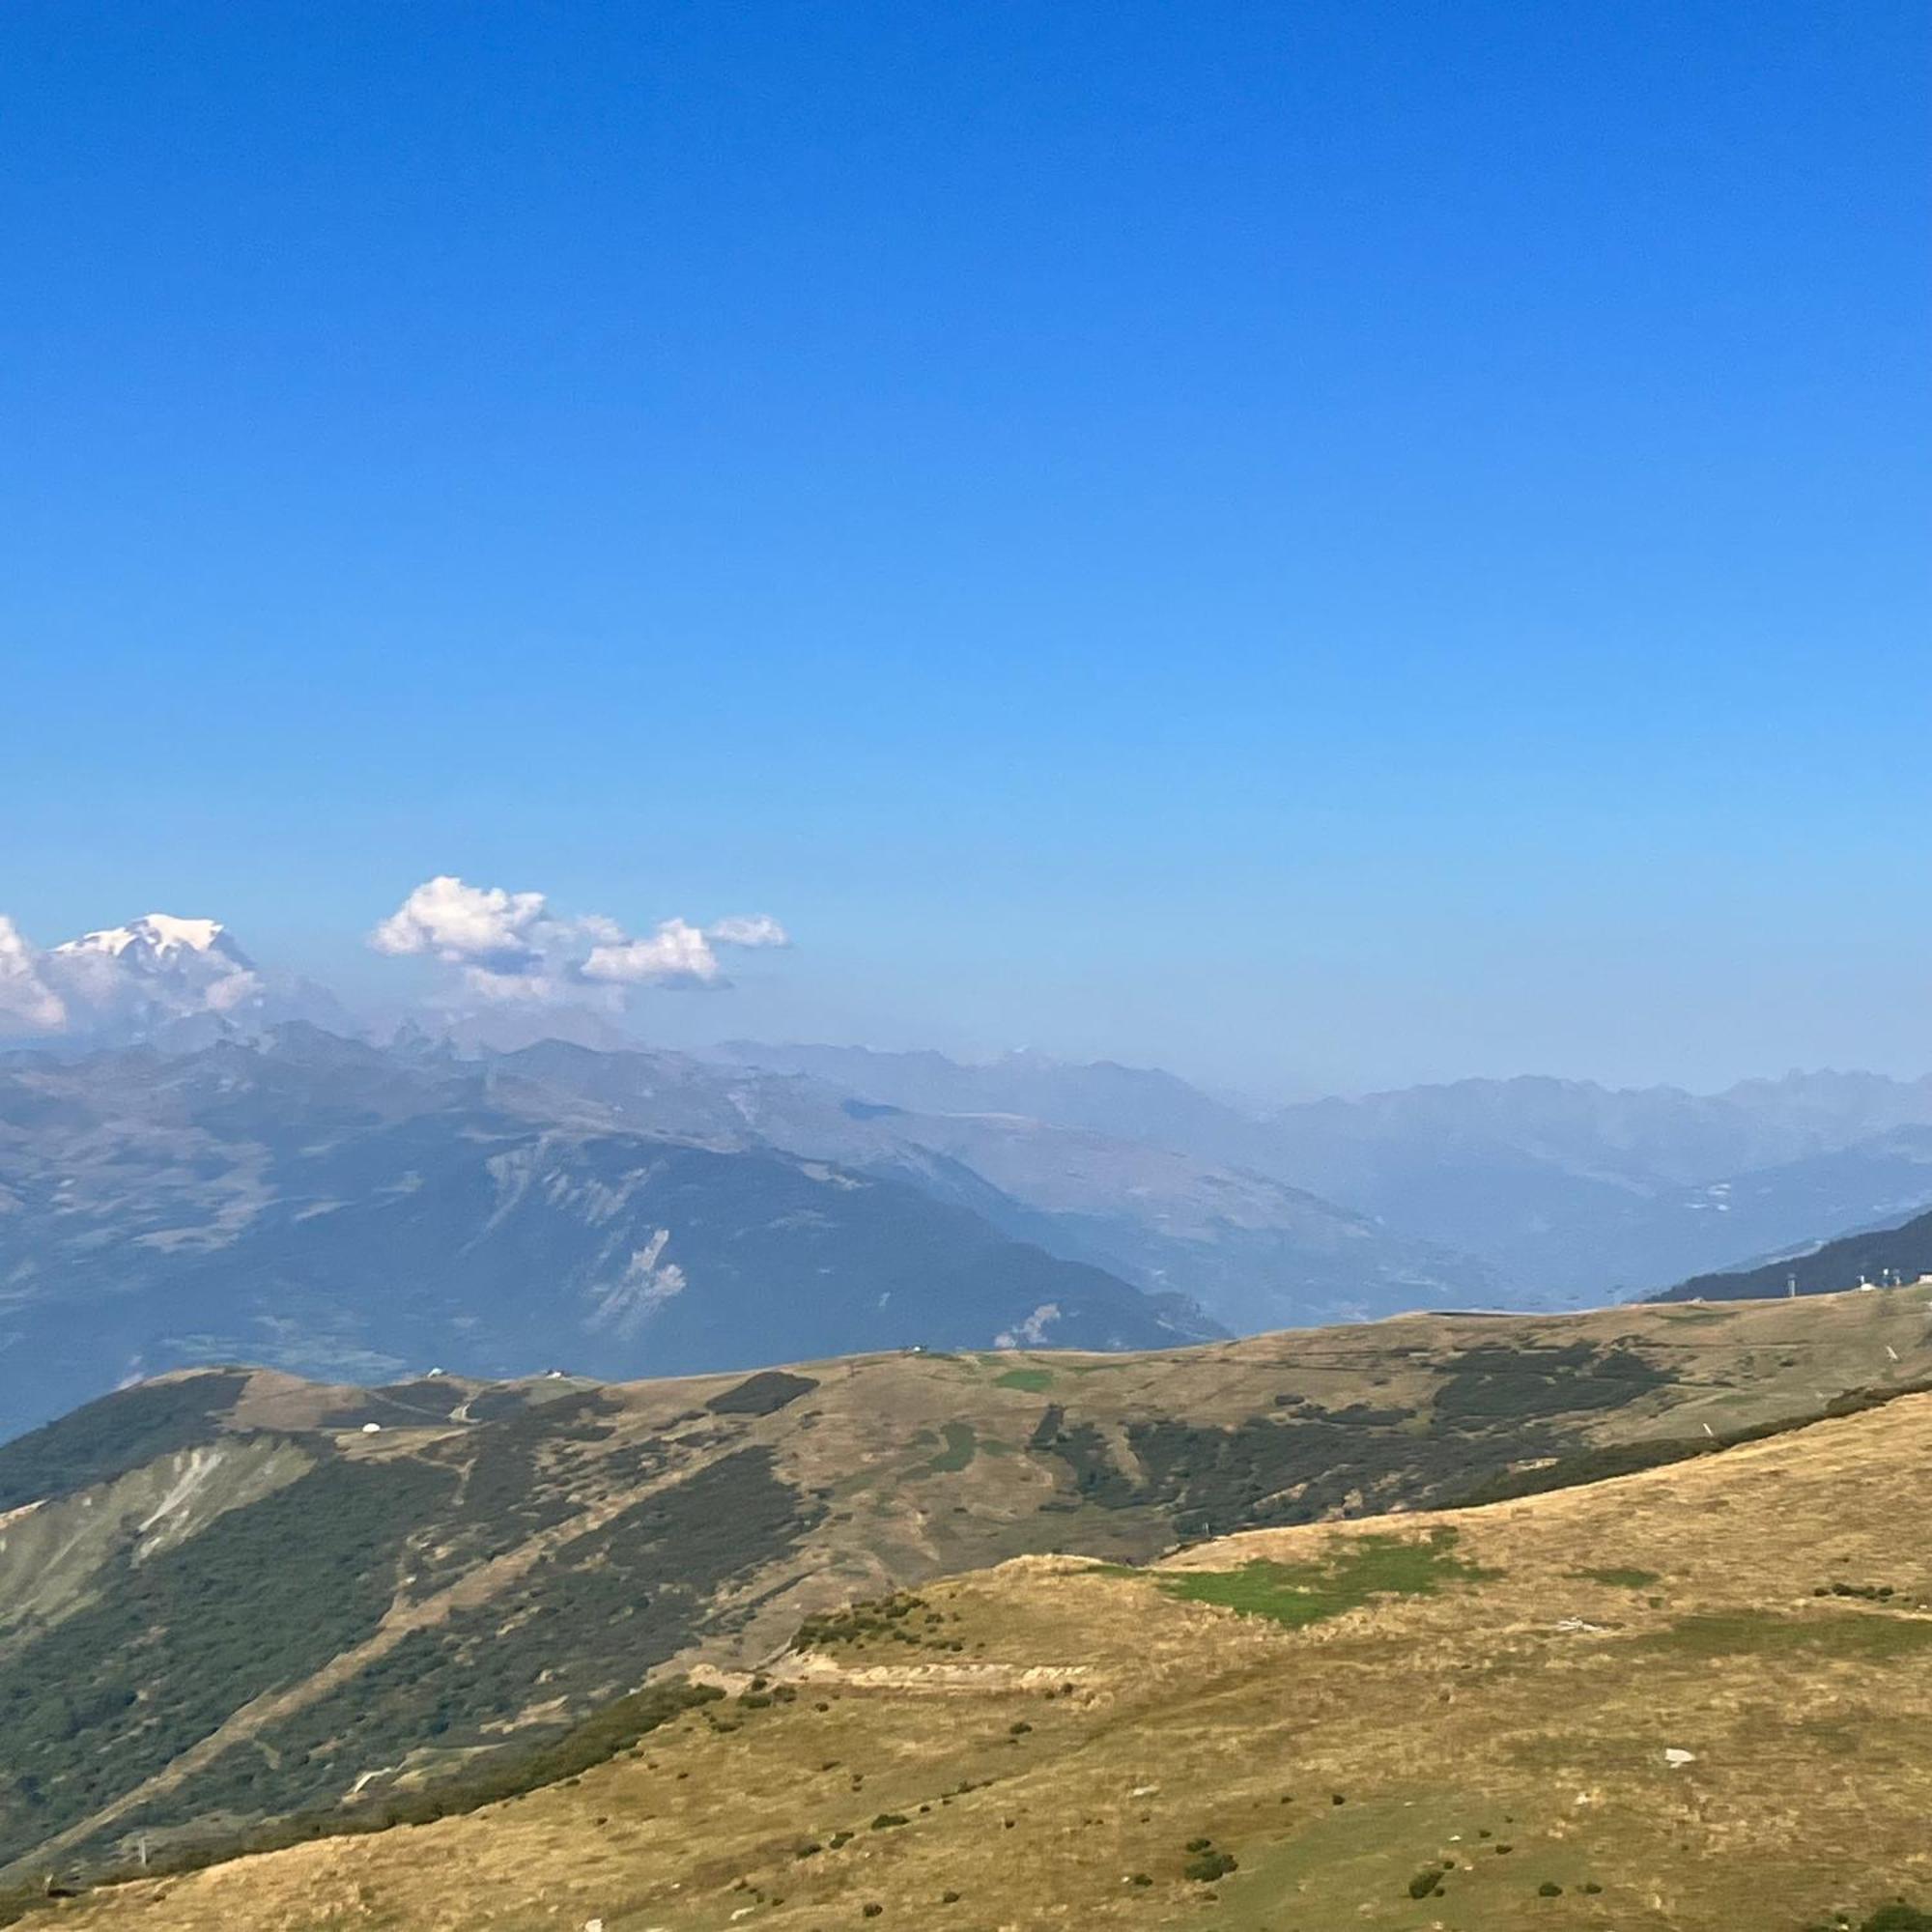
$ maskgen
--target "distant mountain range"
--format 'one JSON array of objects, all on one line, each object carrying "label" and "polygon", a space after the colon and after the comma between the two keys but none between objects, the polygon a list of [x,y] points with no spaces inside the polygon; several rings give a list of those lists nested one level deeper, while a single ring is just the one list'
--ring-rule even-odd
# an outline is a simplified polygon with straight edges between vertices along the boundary
[{"label": "distant mountain range", "polygon": [[[497,1068],[591,1100],[631,1124],[731,1146],[765,1145],[900,1179],[975,1209],[1015,1236],[1110,1269],[1151,1293],[1184,1293],[1229,1329],[1247,1330],[1369,1317],[1414,1307],[1491,1298],[1498,1286],[1484,1264],[1386,1229],[1284,1181],[1148,1137],[1095,1127],[1109,1113],[1102,1095],[1049,1120],[1017,1107],[990,1111],[919,1110],[854,1094],[837,1079],[737,1061],[719,1065],[676,1055],[599,1052],[549,1042],[496,1059]],[[1068,1094],[1077,1094],[1083,1072],[1104,1089],[1117,1069],[1055,1069]]]},{"label": "distant mountain range", "polygon": [[1489,1297],[1514,1306],[1599,1300],[1780,1252],[1932,1208],[1932,1078],[1904,1082],[1863,1073],[1793,1074],[1702,1096],[1666,1087],[1629,1091],[1538,1077],[1463,1082],[1249,1113],[1161,1073],[1115,1065],[1068,1066],[1026,1053],[969,1066],[930,1054],[736,1042],[721,1051],[740,1062],[815,1076],[872,1101],[928,1112],[1012,1112],[1064,1127],[1104,1130],[1295,1186],[1364,1218],[1384,1239],[1427,1242],[1442,1274],[1484,1279]]},{"label": "distant mountain range", "polygon": [[721,1370],[845,1350],[1033,1345],[1123,1348],[1446,1307],[1572,1307],[1758,1265],[1932,1208],[1932,1082],[1826,1073],[1747,1083],[1715,1096],[1540,1079],[1475,1081],[1261,1111],[1209,1094],[1163,1071],[1016,1054],[971,1065],[934,1054],[738,1042],[701,1056],[550,1039],[502,1051],[542,1018],[537,1008],[511,1031],[407,1028],[384,1046],[361,1038],[321,989],[263,972],[218,922],[153,915],[40,952],[0,922],[0,1015],[46,1038],[0,1056],[0,1435],[156,1369],[234,1358],[331,1378],[384,1379],[440,1365],[489,1378],[564,1366],[606,1377]]},{"label": "distant mountain range", "polygon": [[143,1048],[67,1061],[25,1055],[0,1064],[0,1430],[10,1432],[128,1378],[189,1363],[239,1359],[370,1381],[436,1366],[494,1377],[561,1365],[602,1375],[689,1372],[864,1349],[1044,1345],[1128,1349],[1222,1332],[1179,1294],[1151,1295],[1099,1267],[1014,1237],[979,1209],[996,1190],[944,1165],[925,1187],[886,1161],[873,1172],[787,1152],[722,1118],[729,1103],[670,1059],[630,1066],[630,1115],[582,1092],[615,1069],[586,1055],[580,1091],[541,1076],[569,1050],[472,1063],[440,1051],[391,1052],[295,1025],[255,1045],[226,1041],[177,1056]]}]

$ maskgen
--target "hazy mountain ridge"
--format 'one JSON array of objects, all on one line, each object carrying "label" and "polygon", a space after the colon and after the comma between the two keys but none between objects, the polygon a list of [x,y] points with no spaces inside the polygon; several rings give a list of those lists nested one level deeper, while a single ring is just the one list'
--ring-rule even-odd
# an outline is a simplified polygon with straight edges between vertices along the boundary
[{"label": "hazy mountain ridge", "polygon": [[[724,1144],[765,1144],[914,1180],[941,1196],[971,1206],[1020,1237],[1114,1270],[1149,1292],[1184,1293],[1236,1331],[1338,1319],[1367,1319],[1415,1306],[1494,1300],[1498,1283],[1481,1263],[1428,1240],[1403,1236],[1287,1182],[1171,1149],[1164,1143],[1015,1111],[931,1111],[859,1095],[810,1072],[711,1063],[663,1054],[597,1054],[553,1042],[498,1058],[498,1069],[567,1090],[660,1130],[711,1136]],[[1061,1091],[1076,1090],[1088,1069],[1054,1068],[1049,1076]],[[1110,1104],[1103,1094],[1073,1112],[1105,1119]],[[1182,1087],[1166,1076],[1154,1076],[1159,1092]],[[1100,1070],[1111,1093],[1116,1069]]]},{"label": "hazy mountain ridge", "polygon": [[185,1052],[152,1045],[79,1057],[29,1052],[0,1058],[0,1411],[17,1425],[135,1374],[198,1359],[252,1358],[309,1373],[384,1378],[435,1363],[498,1376],[566,1359],[605,1375],[736,1366],[838,1349],[909,1344],[991,1346],[1005,1337],[1105,1347],[1492,1299],[1485,1270],[1275,1181],[1132,1142],[1011,1116],[920,1116],[862,1102],[816,1079],[645,1051],[602,1052],[557,1042],[471,1058],[418,1031],[387,1046],[294,1025]]},{"label": "hazy mountain ridge", "polygon": [[438,1364],[487,1375],[531,1372],[562,1357],[611,1375],[723,1368],[854,1347],[993,1346],[1003,1339],[1124,1348],[1215,1331],[1177,1296],[1153,1299],[1097,1267],[1057,1258],[1003,1233],[973,1208],[897,1179],[756,1147],[714,1146],[625,1126],[597,1106],[497,1066],[432,1054],[419,1062],[298,1028],[264,1047],[228,1042],[185,1056],[145,1050],[66,1063],[39,1057],[0,1064],[0,1406],[15,1428],[140,1373],[185,1362],[236,1358],[373,1380]]},{"label": "hazy mountain ridge", "polygon": [[[1062,1065],[1030,1053],[973,1067],[935,1055],[740,1045],[714,1057],[544,1043],[476,1054],[415,1029],[384,1046],[299,1025],[241,1031],[222,1018],[213,1045],[186,1046],[175,1022],[154,1043],[89,1055],[26,1050],[0,1058],[0,1412],[14,1428],[138,1372],[230,1356],[378,1380],[437,1363],[499,1376],[565,1359],[606,1375],[734,1366],[866,1346],[990,1346],[1004,1339],[1110,1347],[1443,1306],[1575,1304],[1804,1249],[1932,1205],[1931,1087],[1861,1075],[1797,1075],[1710,1097],[1541,1080],[1468,1083],[1251,1114],[1158,1071]],[[132,928],[96,936],[101,959],[167,953],[225,979],[252,969],[213,923],[175,922],[151,944]]]},{"label": "hazy mountain ridge", "polygon": [[1420,1241],[1488,1275],[1495,1299],[1596,1298],[1647,1287],[1932,1206],[1932,1165],[1919,1165],[1920,1131],[1932,1125],[1932,1077],[1908,1082],[1865,1073],[1795,1073],[1701,1096],[1669,1087],[1631,1090],[1536,1076],[1451,1083],[1246,1112],[1154,1070],[1063,1065],[1027,1053],[964,1066],[935,1055],[738,1042],[724,1051],[747,1063],[821,1074],[872,1100],[910,1107],[1005,1109],[1081,1128],[1115,1107],[1144,1141],[1278,1179],[1368,1219],[1387,1239]]}]

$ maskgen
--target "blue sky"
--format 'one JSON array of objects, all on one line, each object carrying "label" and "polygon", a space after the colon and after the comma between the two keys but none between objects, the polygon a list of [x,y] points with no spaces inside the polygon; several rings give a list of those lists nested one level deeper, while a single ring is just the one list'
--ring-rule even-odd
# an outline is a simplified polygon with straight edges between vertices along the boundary
[{"label": "blue sky", "polygon": [[625,922],[769,911],[797,945],[748,960],[734,993],[654,995],[637,1024],[670,1042],[743,1033],[1129,1057],[1264,1091],[1529,1070],[1703,1084],[1804,1063],[1932,1067],[1932,895],[1927,895],[1927,13],[1921,5],[976,4],[92,5],[17,0],[0,20],[1,218],[10,269],[0,336],[0,907],[42,942],[153,908],[226,918],[255,952],[371,994],[408,971],[360,942],[420,879],[448,871]]}]

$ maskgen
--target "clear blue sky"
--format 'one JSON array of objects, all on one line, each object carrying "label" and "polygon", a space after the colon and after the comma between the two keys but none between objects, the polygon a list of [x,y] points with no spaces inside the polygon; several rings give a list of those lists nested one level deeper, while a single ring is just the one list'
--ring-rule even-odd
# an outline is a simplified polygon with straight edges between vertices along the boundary
[{"label": "clear blue sky", "polygon": [[0,14],[0,906],[43,943],[150,908],[226,918],[257,952],[362,989],[390,983],[359,936],[430,872],[531,890],[626,921],[769,911],[797,936],[728,995],[658,995],[641,1023],[667,1040],[736,1032],[1119,1055],[1264,1089],[1527,1069],[1705,1083],[1804,1062],[1932,1066],[1925,74],[1932,14],[1918,0],[1582,5],[1176,2],[748,4],[153,4],[16,0]]}]

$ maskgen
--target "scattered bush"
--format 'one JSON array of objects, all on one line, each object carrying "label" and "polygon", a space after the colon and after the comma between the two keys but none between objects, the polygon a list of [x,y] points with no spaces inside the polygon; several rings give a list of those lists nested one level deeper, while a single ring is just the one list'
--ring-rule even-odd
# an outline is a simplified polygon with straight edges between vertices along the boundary
[{"label": "scattered bush", "polygon": [[1237,1861],[1231,1854],[1217,1850],[1207,1850],[1190,1859],[1183,1867],[1183,1876],[1198,1883],[1210,1883],[1237,1869]]}]

